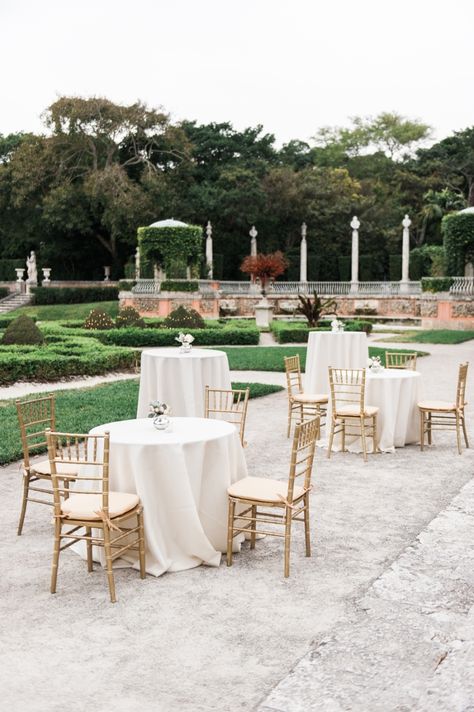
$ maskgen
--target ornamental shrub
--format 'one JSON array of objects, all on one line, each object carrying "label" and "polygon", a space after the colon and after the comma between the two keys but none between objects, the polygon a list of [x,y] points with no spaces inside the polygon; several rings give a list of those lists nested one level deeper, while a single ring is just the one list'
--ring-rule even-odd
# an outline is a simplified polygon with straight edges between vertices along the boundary
[{"label": "ornamental shrub", "polygon": [[474,259],[474,213],[464,213],[452,213],[444,217],[442,221],[442,231],[447,261],[447,273],[456,276],[463,276],[466,262]]},{"label": "ornamental shrub", "polygon": [[106,330],[114,328],[114,323],[110,315],[99,309],[95,309],[90,312],[83,325],[85,329],[96,330]]},{"label": "ornamental shrub", "polygon": [[44,343],[44,337],[42,333],[31,318],[25,315],[21,315],[10,323],[3,335],[1,343],[7,345],[17,344],[22,345],[36,345]]},{"label": "ornamental shrub", "polygon": [[426,277],[421,279],[422,289],[423,292],[448,292],[453,283],[454,279],[451,277],[436,277],[430,278]]},{"label": "ornamental shrub", "polygon": [[140,253],[141,276],[152,276],[154,262],[161,264],[167,274],[175,278],[181,274],[186,275],[186,265],[190,265],[194,276],[199,267],[202,248],[202,227],[193,225],[158,227],[151,226],[138,228],[138,242]]},{"label": "ornamental shrub", "polygon": [[196,281],[186,281],[168,280],[164,280],[161,284],[161,291],[170,291],[195,292],[199,291],[199,283]]},{"label": "ornamental shrub", "polygon": [[118,289],[115,287],[69,287],[65,288],[47,287],[37,287],[32,289],[33,297],[33,304],[39,305],[82,303],[105,301],[113,301],[118,299]]},{"label": "ornamental shrub", "polygon": [[163,323],[166,328],[175,329],[187,329],[192,328],[197,329],[201,329],[205,328],[205,322],[201,315],[194,309],[183,306],[179,306],[170,313]]},{"label": "ornamental shrub", "polygon": [[[125,328],[127,329],[114,329],[97,334],[97,338],[104,344],[133,347],[179,346],[175,339],[177,335],[177,330],[155,328],[151,329]],[[259,345],[259,331],[255,326],[243,329],[229,327],[219,328],[185,329],[195,337],[194,345],[198,347],[204,346],[245,345]]]},{"label": "ornamental shrub", "polygon": [[119,328],[135,327],[140,328],[145,328],[146,325],[144,320],[136,309],[130,306],[127,306],[120,310],[118,315],[115,321],[115,326]]}]

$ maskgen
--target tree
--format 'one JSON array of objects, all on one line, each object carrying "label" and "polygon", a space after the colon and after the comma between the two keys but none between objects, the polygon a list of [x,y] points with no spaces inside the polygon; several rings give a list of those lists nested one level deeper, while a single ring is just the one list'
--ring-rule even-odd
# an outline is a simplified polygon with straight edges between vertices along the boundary
[{"label": "tree", "polygon": [[249,274],[260,281],[262,295],[266,295],[266,290],[268,283],[284,273],[288,265],[288,263],[282,252],[278,251],[272,254],[266,254],[260,253],[256,255],[248,255],[242,262],[240,269],[244,274]]},{"label": "tree", "polygon": [[466,198],[468,206],[474,206],[474,126],[461,131],[455,132],[453,136],[447,137],[430,148],[418,150],[417,154],[419,170],[424,174],[436,175],[440,182],[448,186],[452,191],[463,194]]}]

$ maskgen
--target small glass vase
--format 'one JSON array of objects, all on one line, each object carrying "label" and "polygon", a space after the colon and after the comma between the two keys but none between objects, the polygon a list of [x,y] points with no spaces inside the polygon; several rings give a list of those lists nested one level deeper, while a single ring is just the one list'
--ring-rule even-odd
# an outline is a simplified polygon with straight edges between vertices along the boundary
[{"label": "small glass vase", "polygon": [[166,415],[158,415],[153,418],[153,423],[154,427],[158,430],[165,430],[169,427],[170,423],[170,418]]}]

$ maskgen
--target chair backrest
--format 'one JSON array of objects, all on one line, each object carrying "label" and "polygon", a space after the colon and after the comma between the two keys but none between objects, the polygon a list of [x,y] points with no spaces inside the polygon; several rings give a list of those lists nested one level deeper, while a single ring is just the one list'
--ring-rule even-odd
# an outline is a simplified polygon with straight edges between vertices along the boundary
[{"label": "chair backrest", "polygon": [[463,408],[465,404],[465,396],[467,377],[469,362],[464,363],[460,364],[459,368],[457,388],[456,395],[456,408]]},{"label": "chair backrest", "polygon": [[299,394],[303,392],[299,353],[294,356],[284,357],[285,368],[287,383],[287,388],[289,397],[295,394]]},{"label": "chair backrest", "polygon": [[365,391],[366,373],[365,369],[345,369],[329,367],[329,377],[333,415],[342,408],[351,406],[358,409],[361,415],[364,413],[365,399]]},{"label": "chair backrest", "polygon": [[75,492],[86,495],[102,495],[102,508],[108,516],[109,502],[109,471],[110,437],[108,432],[98,435],[65,433],[46,430],[46,435],[53,490],[55,514],[59,516],[61,512],[61,498],[64,494]]},{"label": "chair backrest", "polygon": [[288,492],[287,497],[289,504],[293,503],[295,484],[301,485],[306,489],[310,488],[316,440],[318,434],[319,424],[319,416],[306,421],[297,423],[294,433],[291,456],[288,484]]},{"label": "chair backrest", "polygon": [[405,369],[416,370],[417,352],[393,352],[385,351],[385,366],[389,369]]},{"label": "chair backrest", "polygon": [[47,442],[45,432],[47,428],[55,430],[55,396],[52,394],[49,396],[22,401],[17,399],[16,405],[23,452],[24,465],[25,469],[30,467],[30,455],[35,454],[38,448],[46,446]]},{"label": "chair backrest", "polygon": [[244,446],[244,436],[248,402],[249,396],[249,388],[243,389],[215,389],[205,386],[205,418],[217,417],[233,424],[238,428],[241,442]]}]

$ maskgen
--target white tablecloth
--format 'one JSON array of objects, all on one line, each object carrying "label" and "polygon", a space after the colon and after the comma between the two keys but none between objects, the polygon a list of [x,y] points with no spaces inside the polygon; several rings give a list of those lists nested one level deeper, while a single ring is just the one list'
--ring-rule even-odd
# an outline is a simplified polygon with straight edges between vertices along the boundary
[{"label": "white tablecloth", "polygon": [[[227,522],[227,489],[231,484],[247,475],[246,463],[236,428],[231,423],[201,418],[171,418],[171,431],[156,431],[150,418],[109,423],[90,430],[94,434],[110,432],[110,490],[138,494],[143,505],[146,546],[146,570],[157,577],[167,571],[179,571],[196,567],[204,563],[213,566],[219,566],[222,552],[226,552]],[[127,552],[124,559],[138,568],[133,552]],[[235,548],[239,547],[242,537],[235,542]]]},{"label": "white tablecloth", "polygon": [[148,415],[150,402],[154,400],[164,401],[169,404],[174,416],[204,417],[204,394],[206,384],[214,388],[231,389],[230,373],[227,356],[223,351],[194,348],[187,354],[179,353],[179,347],[145,349],[141,354],[141,370],[137,417],[142,418]]},{"label": "white tablecloth", "polygon": [[328,367],[343,368],[365,368],[368,360],[368,349],[367,336],[365,332],[342,332],[338,333],[318,331],[309,332],[305,372],[304,389],[306,393],[325,393],[329,395],[329,386]]}]

